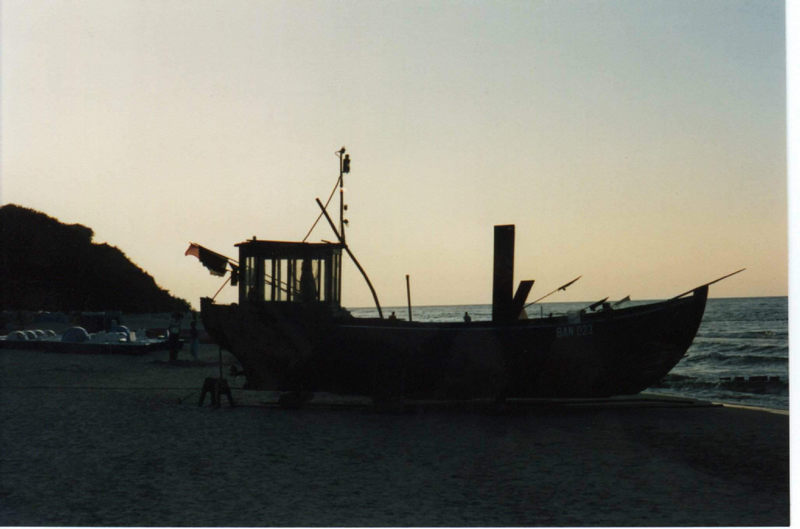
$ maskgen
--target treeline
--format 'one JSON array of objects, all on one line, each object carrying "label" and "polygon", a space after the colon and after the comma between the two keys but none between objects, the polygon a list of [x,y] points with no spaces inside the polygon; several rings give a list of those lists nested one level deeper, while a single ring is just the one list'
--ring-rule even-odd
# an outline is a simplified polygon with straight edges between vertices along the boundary
[{"label": "treeline", "polygon": [[173,296],[156,284],[153,277],[131,262],[121,250],[110,245],[93,243],[94,230],[79,224],[66,225],[43,213],[12,204],[0,207],[0,310],[92,311],[117,310],[130,313],[188,311],[191,307],[187,301]]}]

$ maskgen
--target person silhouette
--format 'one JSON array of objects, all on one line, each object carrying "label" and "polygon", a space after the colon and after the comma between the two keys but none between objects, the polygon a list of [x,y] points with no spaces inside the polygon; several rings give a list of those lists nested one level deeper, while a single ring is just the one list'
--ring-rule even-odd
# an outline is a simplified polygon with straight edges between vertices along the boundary
[{"label": "person silhouette", "polygon": [[196,315],[193,315],[193,319],[190,324],[191,348],[191,354],[194,360],[198,360],[198,338],[199,334],[197,328]]}]

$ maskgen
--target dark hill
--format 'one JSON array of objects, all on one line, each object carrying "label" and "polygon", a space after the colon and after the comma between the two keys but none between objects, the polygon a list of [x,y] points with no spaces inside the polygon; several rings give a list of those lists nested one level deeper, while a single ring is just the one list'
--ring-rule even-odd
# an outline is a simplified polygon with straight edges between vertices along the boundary
[{"label": "dark hill", "polygon": [[191,308],[186,301],[172,296],[157,285],[151,276],[130,261],[122,251],[106,244],[94,244],[92,240],[94,233],[90,228],[79,224],[67,225],[38,211],[11,204],[0,207],[0,309],[16,310],[85,311],[118,310],[131,313],[186,311]]}]

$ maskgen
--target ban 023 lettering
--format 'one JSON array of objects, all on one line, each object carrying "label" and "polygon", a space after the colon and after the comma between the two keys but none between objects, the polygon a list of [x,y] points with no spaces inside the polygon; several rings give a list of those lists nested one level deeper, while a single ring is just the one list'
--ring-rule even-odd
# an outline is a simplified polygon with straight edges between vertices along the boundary
[{"label": "ban 023 lettering", "polygon": [[582,324],[580,325],[564,326],[556,328],[556,338],[563,338],[579,336],[585,336],[592,335],[593,331],[592,324]]}]

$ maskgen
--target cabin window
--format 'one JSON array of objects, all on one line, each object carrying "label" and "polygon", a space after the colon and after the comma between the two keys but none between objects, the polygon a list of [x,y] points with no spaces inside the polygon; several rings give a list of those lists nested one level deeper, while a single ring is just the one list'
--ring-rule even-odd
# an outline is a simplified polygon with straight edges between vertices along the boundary
[{"label": "cabin window", "polygon": [[264,301],[273,301],[275,293],[273,288],[274,282],[274,261],[267,259],[264,263],[263,267],[265,275],[263,279],[264,283]]},{"label": "cabin window", "polygon": [[[327,299],[325,290],[323,290],[325,283],[322,273],[324,269],[323,260],[319,259],[279,259],[275,260],[265,260],[264,269],[266,273],[264,280],[266,286],[264,301],[323,301]],[[304,276],[308,273],[308,279]],[[304,265],[305,260],[309,263]]]},{"label": "cabin window", "polygon": [[242,283],[242,287],[244,290],[244,297],[249,300],[253,300],[255,296],[257,280],[255,266],[256,259],[253,257],[247,257],[245,261],[244,273],[244,280]]},{"label": "cabin window", "polygon": [[277,275],[275,279],[276,281],[276,294],[275,301],[288,301],[287,290],[288,264],[286,260],[278,260],[276,269]]},{"label": "cabin window", "polygon": [[339,273],[341,269],[341,253],[336,253],[332,255],[331,278],[331,299],[337,301],[341,299],[340,292],[341,294],[341,277]]},{"label": "cabin window", "polygon": [[339,270],[341,263],[341,254],[335,251],[315,253],[309,252],[305,258],[301,252],[297,252],[291,257],[282,258],[274,256],[245,255],[239,256],[242,265],[239,284],[240,301],[244,303],[277,302],[320,302],[338,304],[340,299],[341,281]]},{"label": "cabin window", "polygon": [[296,260],[289,260],[288,265],[289,263],[290,276],[291,280],[289,283],[290,287],[288,290],[289,301],[300,301],[299,291],[300,289],[300,279],[299,266],[300,262]]},{"label": "cabin window", "polygon": [[280,298],[280,271],[279,262],[275,260],[270,260],[270,285],[271,295],[269,301],[278,301]]},{"label": "cabin window", "polygon": [[326,299],[324,289],[321,287],[323,286],[321,273],[323,266],[323,260],[317,259],[312,261],[312,271],[314,284],[318,299],[321,301],[325,301]]}]

